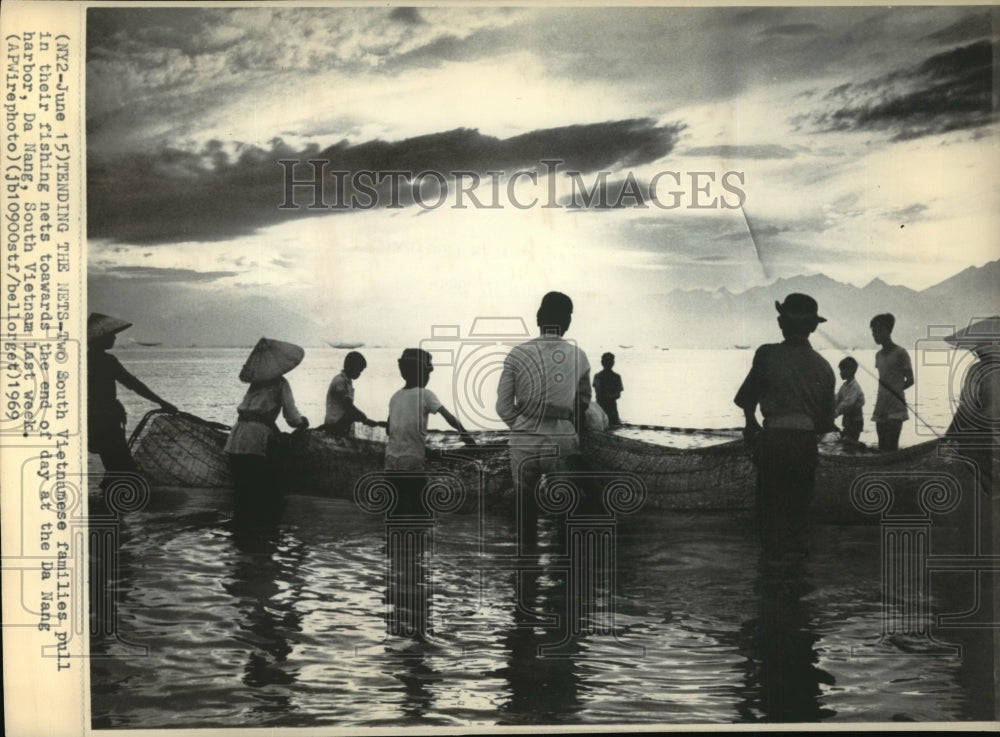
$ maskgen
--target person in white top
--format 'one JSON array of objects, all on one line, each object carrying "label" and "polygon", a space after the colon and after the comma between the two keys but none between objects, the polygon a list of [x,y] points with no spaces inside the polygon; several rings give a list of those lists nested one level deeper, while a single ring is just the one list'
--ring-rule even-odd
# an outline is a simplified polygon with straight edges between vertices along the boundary
[{"label": "person in white top", "polygon": [[574,305],[569,297],[561,292],[549,292],[543,297],[536,316],[540,336],[513,348],[505,359],[498,387],[496,412],[511,430],[510,455],[516,497],[519,501],[520,540],[530,546],[537,540],[537,520],[536,487],[543,474],[566,468],[567,459],[579,451],[578,427],[590,405],[590,364],[584,351],[563,337],[570,325]]},{"label": "person in white top", "polygon": [[390,397],[385,462],[385,471],[408,472],[408,479],[401,479],[396,484],[399,501],[398,509],[417,510],[420,500],[416,498],[423,486],[424,480],[422,476],[425,469],[427,422],[429,414],[440,414],[448,424],[460,432],[466,445],[475,445],[475,441],[458,420],[426,386],[433,371],[432,357],[426,350],[415,348],[406,348],[398,360],[399,371],[406,384]]},{"label": "person in white top", "polygon": [[399,371],[406,384],[390,398],[385,466],[386,470],[409,471],[423,471],[426,452],[425,445],[428,415],[439,413],[447,423],[461,433],[466,444],[475,444],[473,439],[457,419],[426,386],[434,369],[431,355],[423,349],[407,348],[398,360]]},{"label": "person in white top", "polygon": [[879,383],[872,418],[876,426],[879,451],[889,452],[898,450],[902,424],[908,417],[907,405],[904,394],[905,390],[915,385],[911,361],[907,351],[892,341],[891,335],[895,325],[895,317],[890,313],[883,313],[872,318],[870,325],[874,342],[881,346],[875,360]]},{"label": "person in white top", "polygon": [[308,428],[308,420],[296,407],[290,385],[284,375],[300,363],[305,351],[297,345],[273,339],[261,338],[249,356],[239,375],[240,380],[249,384],[246,394],[237,409],[238,419],[231,431],[224,450],[228,457],[237,493],[237,501],[249,511],[264,513],[278,498],[274,453],[276,441],[281,437],[275,421],[280,413],[292,428]]},{"label": "person in white top", "polygon": [[359,378],[367,366],[366,358],[360,352],[352,351],[345,356],[342,371],[336,375],[330,383],[326,397],[326,411],[324,423],[320,428],[328,433],[337,436],[347,436],[355,422],[361,422],[367,426],[374,426],[378,423],[370,419],[354,403],[355,392],[353,381]]},{"label": "person in white top", "polygon": [[843,416],[842,438],[858,442],[864,425],[863,414],[863,408],[865,401],[865,396],[855,377],[858,367],[857,360],[849,356],[841,360],[838,365],[840,375],[844,383],[838,390],[835,399],[835,417]]}]

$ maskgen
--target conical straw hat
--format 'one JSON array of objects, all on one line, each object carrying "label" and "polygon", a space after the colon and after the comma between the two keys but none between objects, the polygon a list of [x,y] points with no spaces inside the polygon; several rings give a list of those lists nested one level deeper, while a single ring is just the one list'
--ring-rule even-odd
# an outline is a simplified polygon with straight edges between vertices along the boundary
[{"label": "conical straw hat", "polygon": [[267,338],[261,338],[256,345],[247,359],[239,375],[239,379],[246,383],[268,381],[279,377],[296,367],[302,360],[304,356],[304,349],[291,343]]},{"label": "conical straw hat", "polygon": [[87,338],[89,343],[101,337],[120,332],[132,326],[132,323],[110,316],[96,312],[89,315],[87,327],[88,333]]},{"label": "conical straw hat", "polygon": [[947,342],[958,347],[969,348],[992,344],[1000,343],[1000,316],[994,316],[972,322],[967,327],[957,331],[952,335],[943,339]]}]

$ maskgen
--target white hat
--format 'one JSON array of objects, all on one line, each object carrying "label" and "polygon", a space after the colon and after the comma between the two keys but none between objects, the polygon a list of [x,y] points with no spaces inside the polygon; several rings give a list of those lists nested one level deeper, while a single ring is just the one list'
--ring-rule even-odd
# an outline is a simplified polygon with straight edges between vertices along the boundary
[{"label": "white hat", "polygon": [[239,374],[239,379],[246,383],[250,383],[268,381],[279,377],[296,367],[304,357],[304,349],[291,343],[262,337],[258,342],[247,359]]}]

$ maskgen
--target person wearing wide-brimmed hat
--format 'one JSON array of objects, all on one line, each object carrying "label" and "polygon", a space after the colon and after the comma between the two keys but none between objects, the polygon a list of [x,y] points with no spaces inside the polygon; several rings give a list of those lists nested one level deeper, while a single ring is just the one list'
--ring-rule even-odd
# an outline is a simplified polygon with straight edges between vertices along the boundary
[{"label": "person wearing wide-brimmed hat", "polygon": [[305,428],[310,423],[296,408],[290,385],[284,375],[298,365],[304,357],[304,349],[291,343],[261,337],[240,371],[239,379],[250,385],[238,408],[238,419],[232,429],[225,448],[229,458],[236,488],[242,494],[270,494],[274,491],[273,467],[269,456],[279,435],[276,420],[280,412],[292,428]]},{"label": "person wearing wide-brimmed hat", "polygon": [[[835,375],[829,363],[811,347],[808,337],[826,319],[819,316],[817,302],[809,295],[794,293],[788,295],[783,303],[774,303],[779,315],[777,319],[784,338],[783,343],[762,345],[756,351],[751,368],[733,401],[744,410],[746,425],[744,432],[757,464],[757,509],[758,527],[765,551],[781,551],[801,546],[801,532],[814,488],[818,454],[817,441],[821,434],[834,431],[834,403]],[[756,418],[758,404],[763,418],[763,428]]]},{"label": "person wearing wide-brimmed hat", "polygon": [[106,474],[121,471],[135,471],[136,467],[125,439],[126,412],[117,398],[117,383],[121,384],[142,397],[158,404],[167,411],[176,411],[176,407],[159,396],[122,366],[116,357],[105,352],[114,346],[117,334],[130,327],[132,323],[99,313],[91,313],[88,318],[88,451],[99,454]]},{"label": "person wearing wide-brimmed hat", "polygon": [[1000,315],[972,321],[969,325],[944,339],[952,345],[972,352],[978,359],[965,373],[957,409],[944,437],[955,443],[957,451],[975,464],[979,473],[980,486],[986,493],[992,493],[993,468],[1000,446]]}]

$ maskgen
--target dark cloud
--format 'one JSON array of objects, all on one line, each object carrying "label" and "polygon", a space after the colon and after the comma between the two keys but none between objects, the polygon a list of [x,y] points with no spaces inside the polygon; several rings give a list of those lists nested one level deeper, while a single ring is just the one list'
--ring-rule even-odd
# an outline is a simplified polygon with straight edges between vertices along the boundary
[{"label": "dark cloud", "polygon": [[731,256],[721,255],[708,255],[704,256],[698,256],[694,257],[694,261],[710,263],[721,263],[728,262],[732,260]]},{"label": "dark cloud", "polygon": [[406,24],[413,25],[427,23],[420,14],[419,9],[414,7],[396,7],[389,14],[390,19]]},{"label": "dark cloud", "polygon": [[113,278],[117,277],[129,280],[133,282],[180,283],[209,282],[228,277],[235,276],[238,272],[226,271],[213,271],[201,272],[189,269],[177,268],[165,268],[134,266],[118,266],[105,269],[104,273],[106,277]]},{"label": "dark cloud", "polygon": [[743,230],[726,232],[718,236],[718,240],[730,240],[741,241],[747,238],[748,234],[756,239],[765,238],[772,238],[790,232],[790,227],[771,223],[757,225],[751,226],[749,220],[746,221],[747,228]]},{"label": "dark cloud", "polygon": [[795,158],[797,154],[795,150],[776,144],[764,144],[762,145],[722,145],[697,147],[681,152],[681,155],[689,156],[729,158],[772,159],[786,159]]},{"label": "dark cloud", "polygon": [[749,235],[745,218],[740,212],[718,210],[711,217],[695,218],[674,218],[655,216],[634,219],[622,225],[622,237],[619,242],[625,248],[643,250],[658,253],[674,264],[720,258],[730,259],[739,253],[738,245],[747,243]]},{"label": "dark cloud", "polygon": [[110,58],[123,53],[147,52],[150,48],[174,49],[190,56],[228,50],[237,42],[237,38],[219,39],[210,33],[215,26],[227,22],[233,10],[176,7],[166,8],[117,7],[99,8],[87,9],[87,61]]},{"label": "dark cloud", "polygon": [[932,56],[914,68],[897,72],[859,84],[842,85],[830,91],[827,98],[834,108],[796,121],[809,123],[824,132],[841,131],[880,131],[890,133],[893,140],[904,140],[954,131],[977,129],[997,120],[993,102],[994,89],[993,48],[989,41],[981,41]]},{"label": "dark cloud", "polygon": [[993,31],[993,22],[991,12],[983,11],[970,14],[938,31],[925,36],[925,39],[946,44],[965,43],[977,40],[990,38]]},{"label": "dark cloud", "polygon": [[[389,188],[394,182],[400,195],[398,205],[405,206],[414,201],[406,180],[383,177],[381,185],[371,181],[388,172],[441,172],[449,180],[452,172],[469,171],[483,177],[491,170],[510,174],[520,171],[545,172],[544,160],[557,160],[559,170],[591,172],[645,164],[666,156],[677,144],[683,124],[659,126],[647,118],[538,130],[503,140],[473,130],[459,129],[393,142],[374,140],[355,145],[341,143],[320,152],[315,145],[296,152],[276,138],[268,150],[248,146],[233,157],[214,141],[197,153],[168,148],[154,154],[111,157],[88,156],[88,236],[137,243],[160,243],[187,240],[224,240],[296,217],[347,210],[330,208],[356,197],[362,208],[374,200],[381,205],[392,205]],[[302,161],[293,171],[297,181],[312,180],[314,170],[306,161],[327,162],[322,204],[313,209],[313,189],[296,187],[289,208],[281,209],[286,195],[281,160]],[[338,193],[333,172],[350,172],[347,190]],[[432,202],[435,197],[426,188],[421,192]]]},{"label": "dark cloud", "polygon": [[912,221],[920,218],[928,209],[927,205],[920,203],[915,203],[907,207],[892,211],[887,215],[888,219],[893,220]]}]

